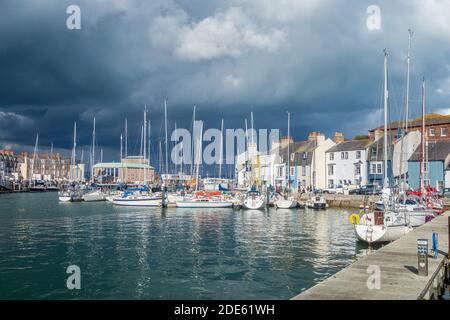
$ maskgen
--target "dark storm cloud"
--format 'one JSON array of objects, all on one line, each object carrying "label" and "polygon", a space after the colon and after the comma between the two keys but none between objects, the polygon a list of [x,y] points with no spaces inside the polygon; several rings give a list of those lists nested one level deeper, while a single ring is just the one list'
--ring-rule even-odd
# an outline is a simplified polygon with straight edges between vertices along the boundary
[{"label": "dark storm cloud", "polygon": [[[168,97],[170,127],[190,127],[193,104],[198,106],[198,117],[206,121],[207,127],[218,127],[223,116],[227,127],[244,127],[244,118],[253,110],[257,127],[285,129],[286,109],[292,113],[294,135],[300,140],[311,130],[321,130],[328,134],[342,130],[348,135],[363,133],[380,122],[380,103],[383,56],[382,49],[387,47],[390,53],[391,117],[395,118],[401,113],[405,76],[405,61],[408,28],[414,28],[411,103],[414,115],[418,113],[420,79],[424,74],[429,80],[429,109],[450,109],[450,41],[449,4],[435,0],[423,1],[383,1],[265,0],[164,1],[124,0],[71,1],[51,0],[32,1],[20,0],[4,0],[0,4],[0,110],[4,116],[0,119],[0,145],[33,145],[35,133],[39,132],[42,145],[47,147],[52,141],[60,148],[70,148],[73,122],[78,121],[80,146],[90,144],[93,115],[97,118],[99,143],[105,148],[105,155],[110,158],[117,156],[124,118],[129,119],[131,145],[137,149],[144,105],[149,108],[154,142],[163,137],[163,98]],[[382,12],[382,31],[369,31],[366,26],[366,8],[372,4],[380,5]],[[71,4],[80,5],[82,15],[82,30],[70,31],[66,28],[66,7]]]}]

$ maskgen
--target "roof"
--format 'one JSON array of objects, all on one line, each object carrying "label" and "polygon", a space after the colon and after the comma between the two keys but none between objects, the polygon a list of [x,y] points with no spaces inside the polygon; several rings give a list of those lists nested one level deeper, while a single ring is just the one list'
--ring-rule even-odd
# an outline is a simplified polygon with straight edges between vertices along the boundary
[{"label": "roof", "polygon": [[149,164],[130,163],[126,164],[127,163],[115,162],[111,162],[107,163],[98,163],[94,165],[94,168],[126,168],[143,169],[145,168],[150,169],[154,169],[153,167],[148,165]]},{"label": "roof", "polygon": [[[312,161],[312,155],[317,146],[317,144],[313,141],[302,141],[298,142],[290,143],[290,154],[295,153],[294,160],[290,160],[291,165],[309,165]],[[280,158],[281,156],[283,163],[287,157],[287,145],[279,150]],[[306,152],[306,159],[304,159],[304,155]]]},{"label": "roof", "polygon": [[[444,124],[450,124],[450,115],[442,115],[434,113],[430,113],[432,114],[427,114],[425,117],[425,122],[426,126]],[[389,131],[390,130],[396,130],[396,129],[404,127],[405,124],[404,121],[393,121],[388,124]],[[414,127],[418,127],[422,126],[422,119],[423,118],[419,117],[417,118],[408,120],[408,125],[410,128]],[[370,130],[368,131],[374,131],[380,129],[384,129],[384,125]]]},{"label": "roof", "polygon": [[[450,153],[450,141],[446,140],[439,140],[437,141],[429,141],[428,144],[428,161],[445,161],[448,156]],[[410,158],[409,161],[420,161],[421,146],[419,145]]]},{"label": "roof", "polygon": [[345,141],[338,144],[327,150],[326,152],[334,152],[349,151],[364,150],[368,147],[370,140],[353,140],[349,141]]}]

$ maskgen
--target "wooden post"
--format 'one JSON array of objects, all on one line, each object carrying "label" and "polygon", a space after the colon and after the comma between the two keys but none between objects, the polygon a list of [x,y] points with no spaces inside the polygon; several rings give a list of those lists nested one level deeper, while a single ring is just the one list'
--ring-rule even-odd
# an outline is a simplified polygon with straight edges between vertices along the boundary
[{"label": "wooden post", "polygon": [[448,240],[447,238],[448,246],[448,257],[450,257],[450,215],[448,218]]}]

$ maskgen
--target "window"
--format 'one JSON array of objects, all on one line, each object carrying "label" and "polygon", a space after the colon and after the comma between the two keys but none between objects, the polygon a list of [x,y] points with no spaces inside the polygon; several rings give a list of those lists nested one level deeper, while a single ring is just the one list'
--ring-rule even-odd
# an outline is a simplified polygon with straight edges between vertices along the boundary
[{"label": "window", "polygon": [[290,154],[291,161],[294,161],[295,155],[295,153],[291,153],[291,156]]},{"label": "window", "polygon": [[383,164],[379,163],[377,165],[377,174],[382,174],[382,165]]},{"label": "window", "polygon": [[303,159],[306,160],[308,156],[308,154],[309,153],[305,152],[303,154]]},{"label": "window", "polygon": [[306,166],[302,166],[302,176],[306,176]]},{"label": "window", "polygon": [[334,174],[334,166],[332,165],[328,165],[328,175],[333,176]]},{"label": "window", "polygon": [[447,136],[447,128],[446,127],[442,127],[441,130],[441,136]]},{"label": "window", "polygon": [[280,167],[278,169],[278,177],[282,177],[283,175],[283,169],[284,168]]},{"label": "window", "polygon": [[295,168],[293,167],[291,167],[290,170],[290,176],[294,176],[295,172]]},{"label": "window", "polygon": [[333,161],[334,159],[334,153],[330,153],[329,158],[330,161]]},{"label": "window", "polygon": [[360,164],[356,164],[355,167],[355,175],[361,175],[361,166]]},{"label": "window", "polygon": [[348,159],[348,152],[345,152],[345,159]]},{"label": "window", "polygon": [[345,153],[343,152],[341,152],[341,159],[342,161],[345,157]]},{"label": "window", "polygon": [[372,164],[371,167],[371,174],[375,174],[376,172],[376,164]]},{"label": "window", "polygon": [[334,186],[334,180],[330,179],[329,181],[328,179],[328,186],[329,188],[333,188]]},{"label": "window", "polygon": [[435,128],[430,128],[429,131],[429,135],[431,136],[435,136]]},{"label": "window", "polygon": [[361,159],[361,151],[356,151],[356,159]]}]

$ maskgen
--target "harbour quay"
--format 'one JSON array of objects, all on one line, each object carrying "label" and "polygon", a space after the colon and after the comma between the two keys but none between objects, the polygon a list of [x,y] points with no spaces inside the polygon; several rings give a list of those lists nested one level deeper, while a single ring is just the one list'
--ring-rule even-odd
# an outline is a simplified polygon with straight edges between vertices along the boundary
[{"label": "harbour quay", "polygon": [[[428,300],[439,299],[443,293],[449,278],[449,236],[450,210],[441,216],[407,234],[401,238],[361,258],[346,268],[318,284],[294,297],[293,300],[332,300],[336,299],[345,300],[412,300],[423,299]],[[437,251],[436,255],[431,251],[433,233],[437,233]],[[428,240],[428,248],[425,258],[421,245],[422,240]],[[425,266],[428,270],[425,275],[420,274]]]}]

